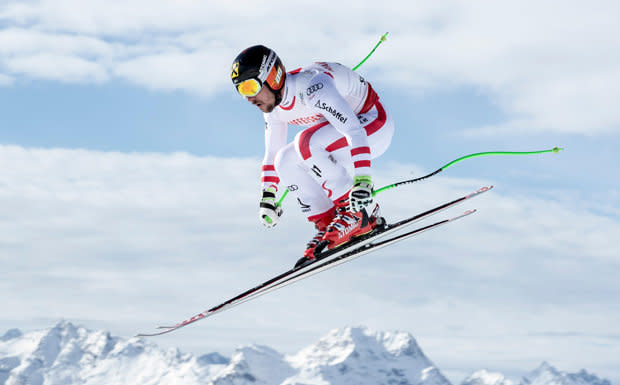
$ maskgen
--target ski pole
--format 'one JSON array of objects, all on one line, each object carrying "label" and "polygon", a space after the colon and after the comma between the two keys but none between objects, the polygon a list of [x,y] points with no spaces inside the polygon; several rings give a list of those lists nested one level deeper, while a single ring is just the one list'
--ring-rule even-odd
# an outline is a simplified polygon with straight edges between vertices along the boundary
[{"label": "ski pole", "polygon": [[[382,187],[373,191],[373,197],[382,192],[393,188],[427,179],[438,174],[451,166],[464,160],[482,156],[499,155],[528,155],[550,153],[560,153],[558,152],[564,149],[559,147],[556,147],[546,150],[517,152],[515,151],[495,151],[475,153],[463,156],[448,163],[436,170],[426,175],[416,178],[402,181]],[[288,188],[279,200],[276,205],[280,206],[288,193]]]},{"label": "ski pole", "polygon": [[[365,58],[359,63],[354,67],[352,69],[353,71],[357,70],[360,66],[366,62],[369,57],[373,54],[380,44],[386,41],[387,39],[388,32],[386,32],[386,33],[382,35],[379,41]],[[283,201],[287,195],[289,191],[288,187],[281,197],[277,203],[276,201],[276,207],[281,206]]]},{"label": "ski pole", "polygon": [[550,153],[560,153],[558,152],[564,149],[559,147],[555,147],[547,150],[518,152],[510,151],[496,151],[475,153],[463,156],[452,161],[432,172],[424,176],[399,182],[385,186],[373,191],[373,196],[375,196],[379,193],[389,189],[416,182],[429,178],[438,174],[442,171],[455,164],[464,160],[480,156],[499,155],[526,155]]},{"label": "ski pole", "polygon": [[379,41],[365,58],[359,63],[354,67],[351,69],[354,71],[358,69],[363,63],[365,63],[368,58],[373,54],[380,44],[386,41],[387,39],[388,32],[387,32],[383,35],[382,35]]}]

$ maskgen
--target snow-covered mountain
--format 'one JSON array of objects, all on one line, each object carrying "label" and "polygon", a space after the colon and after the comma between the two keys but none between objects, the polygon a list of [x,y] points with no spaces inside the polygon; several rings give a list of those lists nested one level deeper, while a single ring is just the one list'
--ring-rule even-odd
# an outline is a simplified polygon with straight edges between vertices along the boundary
[{"label": "snow-covered mountain", "polygon": [[332,331],[322,338],[317,343],[302,350],[295,355],[287,357],[289,364],[296,369],[295,375],[289,378],[285,384],[353,384],[450,385],[450,383],[424,354],[418,346],[414,338],[408,333],[396,333],[374,332],[366,328],[346,328]]},{"label": "snow-covered mountain", "polygon": [[543,362],[540,367],[530,373],[522,380],[521,385],[612,385],[608,380],[600,379],[598,377],[583,370],[577,373],[565,373],[559,371],[545,362]]},{"label": "snow-covered mountain", "polygon": [[227,365],[224,364],[206,364],[201,362],[200,358],[189,354],[183,354],[175,349],[163,350],[140,339],[125,340],[111,337],[109,333],[101,331],[90,331],[67,322],[61,322],[50,329],[23,334],[14,329],[7,332],[0,340],[0,385],[26,385],[115,384],[179,384],[179,378],[190,384],[203,384]]},{"label": "snow-covered mountain", "polygon": [[[0,339],[0,385],[73,385],[155,384],[264,385],[350,385],[382,384],[391,385],[452,385],[424,354],[410,334],[399,332],[376,332],[364,327],[346,328],[331,331],[316,343],[293,355],[284,355],[268,347],[253,345],[239,348],[230,359],[215,353],[199,356],[181,353],[178,349],[161,349],[151,342],[134,338],[127,340],[114,337],[103,331],[90,331],[67,322],[60,322],[50,329],[26,333],[13,329],[6,332]],[[525,377],[519,385],[612,385],[608,382],[584,371],[574,374],[561,373],[544,362],[540,367]],[[464,381],[462,385],[516,385],[499,375],[480,370]]]},{"label": "snow-covered mountain", "polygon": [[539,367],[522,378],[518,384],[505,378],[501,373],[494,373],[483,370],[477,371],[463,381],[461,385],[612,385],[609,381],[598,377],[583,370],[577,373],[567,373],[559,371],[544,361]]}]

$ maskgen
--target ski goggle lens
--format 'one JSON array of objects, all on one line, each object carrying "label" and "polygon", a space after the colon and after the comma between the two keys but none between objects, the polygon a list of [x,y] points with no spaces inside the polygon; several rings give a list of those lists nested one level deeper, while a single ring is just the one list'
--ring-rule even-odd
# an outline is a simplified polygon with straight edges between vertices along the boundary
[{"label": "ski goggle lens", "polygon": [[257,79],[251,78],[242,82],[237,85],[237,90],[239,94],[245,97],[252,97],[257,95],[260,91],[262,87],[261,83]]}]

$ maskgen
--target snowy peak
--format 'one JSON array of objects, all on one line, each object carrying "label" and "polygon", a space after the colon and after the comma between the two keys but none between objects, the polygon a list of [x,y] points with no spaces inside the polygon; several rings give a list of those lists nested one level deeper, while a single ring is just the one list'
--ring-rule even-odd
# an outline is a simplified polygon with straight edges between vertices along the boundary
[{"label": "snowy peak", "polygon": [[493,372],[489,372],[483,369],[475,372],[470,376],[463,381],[461,385],[514,385],[514,382],[507,379],[500,373]]},{"label": "snowy peak", "polygon": [[291,383],[308,383],[313,378],[336,384],[374,384],[379,383],[445,385],[450,385],[448,381],[421,351],[411,334],[398,332],[394,333],[376,332],[364,327],[349,327],[341,329],[332,330],[315,344],[304,349],[295,355],[287,357],[288,363],[299,371],[298,375],[291,379]]},{"label": "snowy peak", "polygon": [[545,377],[546,378],[554,378],[561,377],[561,373],[556,369],[545,361],[537,368],[533,371],[528,374],[523,380],[524,383],[529,383],[531,377],[533,379]]},{"label": "snowy peak", "polygon": [[377,332],[365,327],[349,327],[332,330],[315,344],[301,351],[299,357],[330,363],[338,363],[350,358],[374,360],[405,356],[431,364],[418,346],[414,338],[410,334],[402,332]]},{"label": "snowy peak", "polygon": [[230,360],[216,352],[211,353],[200,356],[197,360],[198,362],[204,365],[210,365],[214,364],[227,365],[230,363]]},{"label": "snowy peak", "polygon": [[260,385],[280,384],[287,378],[294,374],[294,369],[285,362],[284,356],[269,347],[256,345],[252,345],[237,349],[230,362],[213,380],[213,385],[237,385],[249,383]]},{"label": "snowy peak", "polygon": [[87,332],[83,329],[80,330],[71,324],[66,322],[60,322],[46,333],[40,338],[35,351],[33,352],[33,356],[41,361],[44,366],[50,367],[57,363],[69,363],[73,361],[79,361],[82,357],[84,352],[74,341],[83,336]]},{"label": "snowy peak", "polygon": [[598,378],[598,377],[583,370],[577,373],[568,373],[559,371],[555,368],[544,361],[539,367],[523,378],[521,385],[612,385],[608,380]]},{"label": "snowy peak", "polygon": [[424,360],[428,361],[427,357],[424,354],[411,334],[403,332],[389,333],[379,333],[382,339],[382,343],[385,347],[387,351],[396,356],[408,356],[415,359]]},{"label": "snowy peak", "polygon": [[[562,372],[558,370],[546,362],[543,362],[540,366],[524,377],[518,385],[611,385],[610,381],[599,379],[597,376],[590,374],[584,370],[574,374]],[[485,370],[481,370],[474,373],[464,381],[461,385],[514,385],[515,383],[505,378],[502,374],[489,372]]]},{"label": "snowy peak", "polygon": [[23,335],[21,331],[18,329],[9,329],[1,338],[0,336],[0,341],[7,341],[21,337]]}]

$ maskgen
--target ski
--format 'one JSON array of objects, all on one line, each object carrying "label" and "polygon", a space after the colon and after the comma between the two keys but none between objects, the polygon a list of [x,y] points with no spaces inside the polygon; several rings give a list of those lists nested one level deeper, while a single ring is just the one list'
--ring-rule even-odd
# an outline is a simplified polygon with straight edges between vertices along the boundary
[{"label": "ski", "polygon": [[359,257],[392,244],[420,234],[424,232],[438,227],[454,221],[463,218],[476,212],[478,210],[471,209],[458,216],[442,220],[426,226],[420,227],[402,234],[396,235],[382,241],[377,242],[373,241],[362,246],[356,248],[329,260],[323,263],[313,264],[312,269],[308,270],[301,276],[296,276],[282,282],[275,286],[271,287],[266,291],[261,294],[292,283],[303,278],[308,277]]},{"label": "ski", "polygon": [[384,240],[379,242],[378,239],[398,231],[411,224],[443,211],[490,190],[494,186],[488,186],[419,214],[413,216],[392,224],[385,225],[377,231],[358,238],[340,247],[325,251],[317,256],[312,263],[296,267],[272,278],[216,306],[172,326],[160,326],[161,331],[153,333],[141,333],[136,336],[140,337],[155,336],[168,333],[233,307],[267,293],[335,266],[391,244],[414,236],[426,231],[443,225],[473,213],[476,210],[470,210],[459,216],[439,221]]},{"label": "ski", "polygon": [[296,266],[294,270],[302,270],[310,265],[315,264],[322,260],[335,258],[345,251],[355,247],[361,246],[379,238],[401,230],[405,227],[459,204],[467,200],[477,196],[492,189],[494,186],[485,186],[474,192],[421,213],[394,223],[379,227],[370,233],[356,238],[341,246],[321,252],[312,262]]}]

